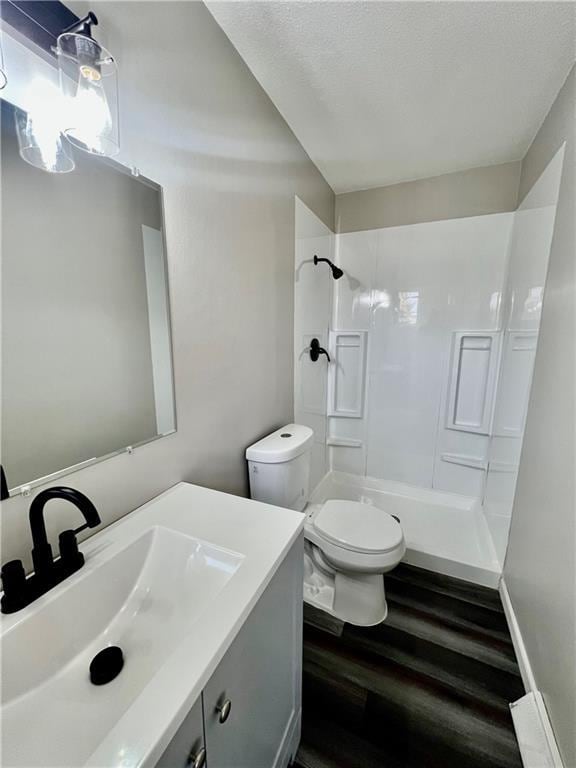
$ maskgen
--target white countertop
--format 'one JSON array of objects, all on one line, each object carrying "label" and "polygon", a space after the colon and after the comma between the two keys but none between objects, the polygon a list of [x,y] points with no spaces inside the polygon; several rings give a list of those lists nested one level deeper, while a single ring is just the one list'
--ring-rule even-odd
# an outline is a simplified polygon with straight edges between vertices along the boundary
[{"label": "white countertop", "polygon": [[[148,768],[154,766],[191,707],[196,700],[288,551],[303,529],[305,518],[303,514],[184,483],[180,483],[84,542],[80,547],[86,557],[85,567],[70,579],[78,578],[104,555],[121,549],[155,526],[161,526],[243,555],[242,564],[214,600],[203,612],[183,641],[175,649],[91,755],[85,764],[91,767]],[[24,621],[41,601],[53,599],[64,583],[19,613],[2,617],[2,635],[18,622]],[[62,722],[62,732],[53,737],[62,740],[70,731],[71,723]]]}]

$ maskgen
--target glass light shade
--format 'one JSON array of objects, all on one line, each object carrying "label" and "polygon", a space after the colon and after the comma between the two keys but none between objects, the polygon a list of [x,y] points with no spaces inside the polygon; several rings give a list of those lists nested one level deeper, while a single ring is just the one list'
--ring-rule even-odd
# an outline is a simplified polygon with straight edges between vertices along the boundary
[{"label": "glass light shade", "polygon": [[7,77],[5,71],[3,52],[2,45],[1,32],[0,35],[0,90],[4,88],[7,83]]},{"label": "glass light shade", "polygon": [[53,121],[40,113],[35,115],[21,110],[15,110],[15,117],[16,129],[20,155],[27,163],[39,169],[52,173],[66,173],[72,171],[75,165],[70,146]]},{"label": "glass light shade", "polygon": [[63,33],[58,37],[57,52],[60,75],[60,85],[66,106],[62,130],[70,142],[87,152],[104,156],[114,156],[120,151],[119,134],[117,67],[112,55],[95,40],[85,35],[76,33]]}]

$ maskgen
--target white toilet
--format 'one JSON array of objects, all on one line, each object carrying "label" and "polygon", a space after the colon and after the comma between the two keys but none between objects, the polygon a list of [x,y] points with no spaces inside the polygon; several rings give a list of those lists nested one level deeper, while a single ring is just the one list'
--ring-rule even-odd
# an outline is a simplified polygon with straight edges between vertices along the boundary
[{"label": "white toilet", "polygon": [[387,616],[383,574],[399,564],[406,550],[401,524],[392,515],[372,505],[339,499],[330,499],[321,504],[308,504],[310,466],[313,432],[306,426],[289,424],[250,446],[245,453],[249,468],[251,498],[256,500],[305,512],[307,516],[305,527],[305,564],[304,597],[307,602],[349,623],[368,626],[382,622]]}]

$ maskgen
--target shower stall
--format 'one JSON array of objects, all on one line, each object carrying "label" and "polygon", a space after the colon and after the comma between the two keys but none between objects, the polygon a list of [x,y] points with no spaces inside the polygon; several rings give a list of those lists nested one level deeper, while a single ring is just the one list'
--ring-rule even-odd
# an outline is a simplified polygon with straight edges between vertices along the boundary
[{"label": "shower stall", "polygon": [[[295,303],[295,420],[311,427],[315,434],[312,470],[312,503],[341,497],[370,504],[400,517],[407,543],[407,562],[481,584],[497,587],[505,552],[537,340],[541,305],[548,262],[563,153],[561,149],[516,211],[338,234],[334,234],[297,198],[296,202]],[[309,348],[314,337],[329,353],[313,362]],[[343,273],[337,281],[320,259],[332,261]]]}]

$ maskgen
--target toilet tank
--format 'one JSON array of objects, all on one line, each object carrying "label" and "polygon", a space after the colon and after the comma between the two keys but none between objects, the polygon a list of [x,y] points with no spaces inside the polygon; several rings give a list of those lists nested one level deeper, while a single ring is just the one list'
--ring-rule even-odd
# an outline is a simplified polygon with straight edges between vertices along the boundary
[{"label": "toilet tank", "polygon": [[246,451],[246,458],[248,463],[251,498],[259,501],[300,511],[304,509],[308,499],[309,489],[310,466],[313,432],[309,427],[295,424],[288,424],[250,446]]}]

